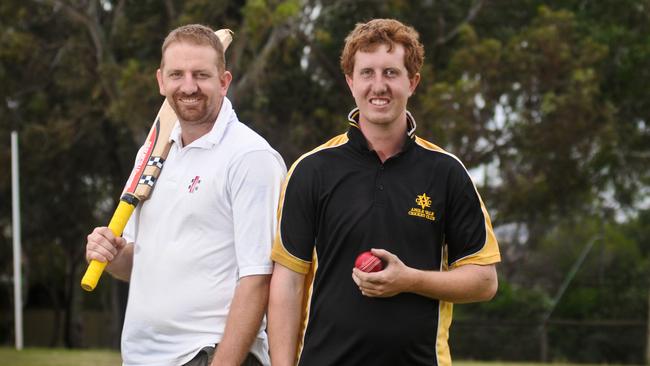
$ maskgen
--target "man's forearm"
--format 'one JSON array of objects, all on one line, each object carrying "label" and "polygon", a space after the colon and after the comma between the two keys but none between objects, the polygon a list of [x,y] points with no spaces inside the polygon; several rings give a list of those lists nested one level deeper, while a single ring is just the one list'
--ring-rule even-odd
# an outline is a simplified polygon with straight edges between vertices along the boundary
[{"label": "man's forearm", "polygon": [[495,266],[493,265],[482,266],[478,265],[464,265],[449,271],[440,272],[436,271],[430,271],[412,270],[411,276],[412,276],[411,282],[412,286],[409,291],[425,296],[450,302],[459,303],[465,303],[490,300],[494,295],[498,287],[498,283]]},{"label": "man's forearm", "polygon": [[237,287],[231,304],[224,335],[217,348],[212,365],[216,366],[239,365],[244,361],[259,330],[268,302],[270,275],[256,275],[241,278]]},{"label": "man's forearm", "polygon": [[296,273],[281,265],[276,264],[271,284],[271,289],[269,303],[269,319],[268,328],[271,358],[272,365],[277,366],[291,366],[295,365],[302,310],[302,304],[304,287],[304,275]]}]

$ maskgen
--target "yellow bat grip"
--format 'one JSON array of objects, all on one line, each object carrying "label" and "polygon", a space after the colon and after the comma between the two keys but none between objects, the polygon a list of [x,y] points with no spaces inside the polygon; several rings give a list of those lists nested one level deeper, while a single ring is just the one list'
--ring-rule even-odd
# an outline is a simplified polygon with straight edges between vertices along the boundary
[{"label": "yellow bat grip", "polygon": [[[135,205],[121,199],[114,213],[108,227],[116,237],[121,235],[135,207]],[[94,291],[99,279],[107,264],[106,262],[100,262],[92,259],[81,281],[81,287],[87,291]]]}]

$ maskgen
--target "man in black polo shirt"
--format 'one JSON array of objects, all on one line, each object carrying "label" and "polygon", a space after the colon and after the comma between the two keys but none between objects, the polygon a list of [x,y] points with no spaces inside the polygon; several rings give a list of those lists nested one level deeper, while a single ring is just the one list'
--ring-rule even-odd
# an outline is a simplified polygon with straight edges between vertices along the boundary
[{"label": "man in black polo shirt", "polygon": [[[484,301],[493,298],[497,288],[496,263],[501,259],[488,214],[463,164],[454,156],[415,135],[416,121],[406,109],[407,101],[418,85],[424,52],[416,31],[395,20],[377,19],[357,26],[347,37],[340,63],[357,106],[349,115],[349,130],[303,156],[294,163],[286,179],[281,197],[278,230],[272,253],[275,262],[269,305],[269,333],[272,365],[329,365],[449,365],[451,360],[447,342],[453,303]],[[381,272],[365,273],[353,268],[356,255],[369,249],[385,263]]]}]

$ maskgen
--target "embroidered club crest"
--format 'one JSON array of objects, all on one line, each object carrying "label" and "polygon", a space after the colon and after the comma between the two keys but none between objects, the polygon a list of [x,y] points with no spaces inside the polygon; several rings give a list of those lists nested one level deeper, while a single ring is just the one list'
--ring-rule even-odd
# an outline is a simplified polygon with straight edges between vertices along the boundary
[{"label": "embroidered club crest", "polygon": [[415,202],[419,207],[414,207],[409,210],[408,215],[418,217],[424,218],[431,221],[435,221],[435,212],[426,209],[431,207],[432,203],[431,197],[427,196],[425,192],[421,195],[417,195]]}]

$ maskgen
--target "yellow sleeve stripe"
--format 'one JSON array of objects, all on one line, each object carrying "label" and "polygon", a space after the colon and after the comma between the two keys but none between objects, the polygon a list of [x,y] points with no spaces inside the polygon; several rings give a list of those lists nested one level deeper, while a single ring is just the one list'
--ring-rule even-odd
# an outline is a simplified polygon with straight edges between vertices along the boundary
[{"label": "yellow sleeve stripe", "polygon": [[348,142],[347,134],[341,134],[303,155],[293,163],[282,185],[277,214],[278,222],[277,229],[271,254],[271,259],[275,262],[279,263],[288,268],[298,273],[307,274],[311,266],[311,262],[299,258],[291,254],[286,248],[282,240],[281,223],[287,185],[298,163],[306,157],[319,151],[327,148],[331,148],[343,145]]},{"label": "yellow sleeve stripe", "polygon": [[305,277],[303,300],[303,306],[301,316],[302,316],[301,327],[299,333],[297,348],[296,360],[299,360],[303,349],[305,336],[309,321],[309,317],[311,310],[311,300],[313,293],[313,288],[315,276],[318,269],[318,259],[316,251],[314,249],[312,260],[313,264],[310,270]]},{"label": "yellow sleeve stripe", "polygon": [[473,254],[459,259],[450,265],[452,269],[466,264],[471,264],[486,265],[501,262],[500,252],[499,252],[497,240],[494,234],[490,218],[485,207],[481,197],[478,195],[485,221],[486,241],[481,250]]},{"label": "yellow sleeve stripe", "polygon": [[280,241],[276,240],[273,246],[271,253],[271,259],[276,262],[286,267],[295,272],[303,274],[307,274],[309,271],[311,266],[311,262],[302,260],[294,256],[287,252],[283,246]]},{"label": "yellow sleeve stripe", "polygon": [[[484,219],[486,240],[481,249],[477,252],[468,256],[459,259],[452,263],[450,267],[455,268],[462,265],[469,264],[487,265],[499,262],[501,259],[497,241],[493,231],[490,217],[475,184],[473,182],[470,178],[479,200]],[[438,146],[416,136],[416,143],[426,149],[448,155],[459,162],[469,176],[469,173],[462,162],[454,155],[446,151]]]}]

